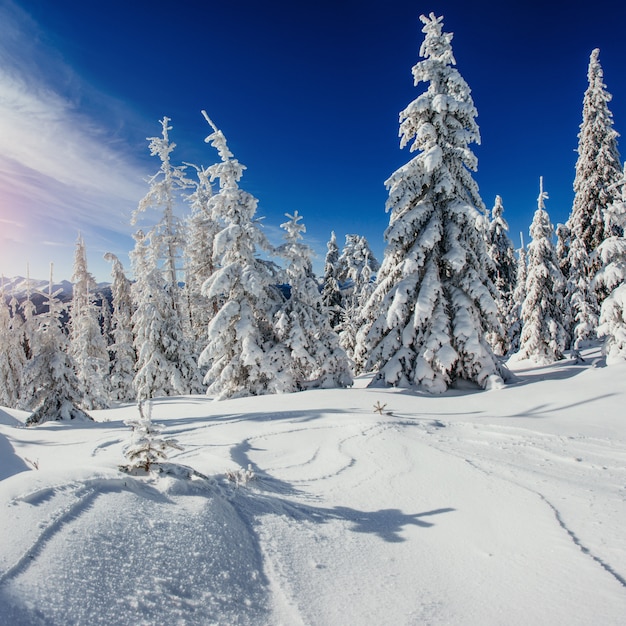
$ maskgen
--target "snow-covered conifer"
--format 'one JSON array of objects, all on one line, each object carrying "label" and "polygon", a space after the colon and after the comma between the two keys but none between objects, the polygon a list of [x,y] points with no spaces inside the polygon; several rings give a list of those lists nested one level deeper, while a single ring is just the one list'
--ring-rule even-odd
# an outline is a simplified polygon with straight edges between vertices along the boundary
[{"label": "snow-covered conifer", "polygon": [[328,308],[330,323],[332,328],[337,329],[342,319],[342,299],[338,281],[339,259],[339,250],[337,245],[335,232],[332,230],[330,239],[327,244],[327,253],[325,258],[323,283],[322,292],[322,299],[324,306]]},{"label": "snow-covered conifer", "polygon": [[337,328],[342,346],[351,360],[355,357],[356,336],[361,324],[361,318],[362,306],[371,294],[373,277],[379,269],[380,265],[370,249],[368,241],[364,236],[354,235],[346,235],[346,241],[338,262],[338,282],[341,287],[342,315],[341,322]]},{"label": "snow-covered conifer", "polygon": [[99,319],[99,312],[96,306],[93,294],[96,284],[94,277],[88,270],[85,244],[83,238],[79,235],[76,245],[73,273],[73,293],[70,311],[70,340],[71,352],[76,368],[76,373],[82,386],[81,407],[88,410],[107,408],[109,401],[107,390],[109,371],[109,356]]},{"label": "snow-covered conifer", "polygon": [[[154,373],[144,372],[148,376],[142,382],[136,381],[146,392],[154,386],[153,391],[169,395],[195,393],[201,390],[201,378],[193,351],[192,340],[184,334],[184,313],[186,308],[183,304],[178,281],[179,266],[185,236],[183,223],[176,215],[174,209],[181,192],[192,184],[185,176],[186,166],[173,166],[170,155],[176,146],[169,140],[170,119],[166,117],[161,120],[162,136],[149,138],[150,153],[161,160],[161,168],[149,181],[150,189],[140,202],[133,216],[133,222],[137,221],[139,214],[151,207],[161,211],[160,219],[145,236],[150,249],[149,256],[150,272],[160,271],[163,275],[160,281],[155,274],[150,279],[150,283],[156,290],[136,290],[136,295],[143,294],[149,302],[136,301],[136,307],[142,309],[141,318],[144,313],[159,318],[157,338],[153,336],[151,342],[160,346],[161,356],[168,364],[166,373],[153,377]],[[144,360],[139,352],[146,349],[136,345],[139,369],[146,366],[150,360]],[[167,385],[156,384],[156,379],[166,375],[169,381]],[[158,313],[148,313],[152,305],[158,307]]]},{"label": "snow-covered conifer", "polygon": [[197,366],[190,353],[184,349],[185,339],[182,334],[182,324],[174,305],[169,283],[165,282],[163,274],[158,266],[156,257],[158,250],[154,250],[144,233],[140,230],[135,235],[136,245],[131,257],[136,280],[132,287],[135,310],[132,317],[135,350],[137,355],[136,373],[133,383],[137,400],[145,400],[158,396],[178,395],[196,392],[199,386],[199,372]]},{"label": "snow-covered conifer", "polygon": [[280,226],[286,231],[285,242],[277,251],[287,260],[286,277],[291,289],[290,295],[275,316],[276,335],[281,343],[277,349],[282,350],[284,345],[287,351],[287,369],[290,375],[289,388],[283,390],[292,391],[313,388],[347,387],[352,383],[349,362],[346,355],[340,346],[338,336],[331,328],[327,309],[323,304],[317,283],[313,275],[310,248],[301,242],[305,227],[301,222],[301,217],[296,210],[293,215],[286,214],[289,220]]},{"label": "snow-covered conifer", "polygon": [[178,295],[178,265],[184,240],[184,226],[174,211],[178,195],[191,184],[185,173],[186,166],[174,166],[171,161],[171,154],[177,145],[169,140],[169,132],[173,128],[169,125],[170,119],[165,117],[161,120],[162,130],[162,137],[148,137],[150,154],[159,158],[161,162],[160,170],[149,179],[150,190],[141,201],[133,214],[132,223],[136,223],[140,214],[151,208],[162,211],[160,220],[148,234],[157,260],[162,265],[166,283],[170,286],[171,297],[176,299]]},{"label": "snow-covered conifer", "polygon": [[521,309],[526,296],[527,264],[527,254],[522,237],[521,247],[518,252],[516,280],[516,285],[513,294],[513,303],[506,326],[508,332],[509,342],[509,350],[511,353],[519,351],[519,344],[522,327]]},{"label": "snow-covered conifer", "polygon": [[369,244],[366,237],[354,234],[346,235],[345,243],[337,263],[337,271],[336,276],[342,290],[352,293],[355,277],[361,274],[363,267],[367,265],[369,270],[370,275],[375,274],[379,270],[380,265],[370,248]]},{"label": "snow-covered conifer", "polygon": [[519,354],[520,358],[532,359],[539,363],[548,364],[562,358],[567,340],[567,333],[563,323],[563,296],[565,288],[565,281],[559,265],[553,240],[554,230],[545,207],[545,201],[548,197],[543,188],[543,179],[541,178],[537,209],[530,228],[531,242],[528,247],[526,289],[526,294],[521,310],[522,326]]},{"label": "snow-covered conifer", "polygon": [[483,228],[485,210],[472,174],[478,163],[469,146],[480,138],[470,89],[456,68],[451,46],[452,33],[442,33],[442,18],[431,13],[429,17],[421,16],[425,38],[420,50],[421,61],[413,67],[414,83],[429,82],[429,87],[400,114],[401,148],[407,145],[418,154],[386,180],[389,196],[386,207],[391,213],[385,236],[387,246],[375,289],[364,312],[365,319],[373,319],[359,331],[357,357],[366,356],[369,369],[378,370],[373,382],[399,386],[418,385],[434,393],[442,392],[458,379],[473,381],[484,387],[499,384],[501,367],[485,338],[485,333],[498,326],[495,290],[486,273],[486,250]]},{"label": "snow-covered conifer", "polygon": [[112,264],[111,274],[113,279],[111,287],[113,309],[111,319],[113,342],[109,348],[113,355],[110,374],[110,387],[112,400],[127,402],[135,398],[133,383],[135,373],[136,355],[134,344],[132,317],[134,310],[130,280],[126,277],[122,263],[117,256],[111,253],[107,253],[104,258]]},{"label": "snow-covered conifer", "polygon": [[[588,87],[584,95],[582,121],[579,134],[578,155],[574,185],[575,197],[568,223],[571,241],[580,240],[587,254],[588,263],[587,267],[577,267],[581,276],[572,277],[575,283],[579,284],[581,279],[592,280],[599,268],[599,258],[594,253],[605,239],[615,233],[607,231],[605,214],[609,205],[620,198],[615,186],[621,177],[621,167],[617,145],[617,133],[613,127],[613,116],[607,105],[613,97],[606,91],[606,86],[603,81],[603,72],[599,60],[599,49],[594,49],[591,54],[588,70]],[[581,259],[578,248],[570,247],[568,258],[571,267],[573,254],[578,255],[578,263]],[[606,294],[601,292],[597,295],[602,299]],[[585,287],[585,293],[591,292]]]},{"label": "snow-covered conifer", "polygon": [[79,406],[82,402],[82,386],[75,372],[75,364],[69,352],[69,341],[62,325],[63,307],[58,298],[60,290],[53,292],[52,269],[48,290],[46,295],[47,300],[47,311],[37,316],[37,324],[32,337],[31,345],[33,354],[24,371],[24,389],[21,402],[22,408],[33,411],[26,423],[29,426],[55,420],[91,419]]},{"label": "snow-covered conifer", "polygon": [[602,304],[597,332],[598,336],[604,339],[604,350],[609,364],[626,360],[626,236],[622,234],[626,232],[626,164],[623,177],[618,184],[622,190],[622,198],[609,206],[606,213],[607,225],[607,230],[614,233],[623,233],[611,235],[600,245],[599,253],[602,264],[602,268],[595,279],[594,286],[602,286],[609,294]]},{"label": "snow-covered conifer", "polygon": [[197,359],[205,346],[209,321],[218,309],[216,303],[211,304],[202,292],[202,286],[216,270],[217,264],[213,257],[215,237],[221,228],[219,223],[212,214],[210,204],[212,193],[208,170],[194,166],[197,173],[194,192],[187,197],[191,207],[191,214],[187,221],[187,233],[184,254],[186,261],[184,294],[186,298],[188,314],[188,326],[194,348],[194,354]]},{"label": "snow-covered conifer", "polygon": [[13,408],[17,406],[20,397],[22,377],[26,359],[21,343],[22,335],[19,328],[19,324],[15,309],[11,310],[10,304],[6,298],[3,276],[0,288],[0,405]]},{"label": "snow-covered conifer", "polygon": [[161,434],[165,426],[152,422],[149,402],[148,409],[144,411],[144,405],[141,400],[138,404],[138,416],[125,421],[125,424],[131,427],[132,431],[130,443],[124,449],[124,453],[130,465],[120,468],[126,471],[140,469],[149,472],[153,466],[162,463],[168,459],[168,449],[182,450],[182,448],[174,438],[166,438]]},{"label": "snow-covered conifer", "polygon": [[510,350],[510,336],[508,332],[508,328],[514,305],[514,292],[517,280],[517,264],[512,243],[508,235],[508,225],[503,216],[504,209],[501,197],[497,195],[492,212],[492,218],[486,231],[487,241],[487,249],[491,262],[488,267],[488,274],[497,289],[497,298],[498,316],[502,329],[500,333],[489,333],[487,338],[498,356],[504,356]]},{"label": "snow-covered conifer", "polygon": [[571,241],[568,257],[569,275],[566,287],[566,301],[563,308],[563,315],[566,328],[570,329],[572,355],[578,360],[582,360],[580,349],[584,341],[596,338],[596,330],[598,325],[599,307],[594,288],[586,275],[590,262],[587,252],[581,239],[576,238]]},{"label": "snow-covered conifer", "polygon": [[270,354],[277,343],[271,321],[282,300],[277,289],[272,286],[273,275],[268,264],[257,257],[257,250],[271,250],[271,246],[254,217],[258,202],[256,198],[238,187],[245,167],[229,151],[224,135],[203,112],[214,132],[205,139],[216,149],[222,161],[207,168],[212,180],[219,179],[219,191],[208,201],[211,214],[224,225],[215,238],[213,259],[220,266],[204,283],[202,291],[212,305],[217,303],[219,310],[209,322],[207,344],[199,359],[200,366],[208,368],[205,378],[207,393],[218,399],[250,395],[259,395],[280,390],[283,383],[280,379],[281,374],[271,362]]}]

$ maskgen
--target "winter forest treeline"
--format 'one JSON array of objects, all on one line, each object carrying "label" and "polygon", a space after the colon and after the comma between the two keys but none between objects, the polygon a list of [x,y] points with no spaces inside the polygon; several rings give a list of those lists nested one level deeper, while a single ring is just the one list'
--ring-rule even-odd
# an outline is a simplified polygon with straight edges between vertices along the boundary
[{"label": "winter forest treeline", "polygon": [[[230,151],[224,134],[203,111],[211,132],[205,141],[217,152],[216,162],[207,168],[175,162],[170,120],[164,116],[160,135],[149,139],[150,152],[160,164],[133,216],[133,223],[152,221],[152,226],[136,230],[131,255],[132,282],[117,256],[106,254],[112,273],[111,298],[101,298],[88,268],[85,244],[79,235],[74,258],[73,295],[68,307],[61,302],[50,278],[45,311],[37,316],[30,292],[22,304],[4,294],[0,302],[0,405],[30,410],[29,424],[87,416],[86,411],[105,408],[116,402],[142,401],[159,396],[205,393],[217,399],[351,385],[353,376],[372,372],[372,385],[415,387],[439,394],[462,379],[490,389],[506,381],[505,359],[512,355],[546,364],[562,358],[567,349],[577,359],[586,341],[602,339],[608,363],[626,358],[626,186],[598,50],[591,52],[580,130],[574,185],[575,197],[568,221],[554,229],[545,205],[548,198],[541,179],[528,247],[515,251],[508,234],[504,202],[498,195],[489,214],[473,177],[478,162],[470,146],[481,141],[470,89],[458,71],[451,47],[452,34],[443,32],[443,19],[432,14],[422,17],[424,38],[413,73],[416,88],[424,85],[422,93],[400,113],[400,148],[408,147],[412,157],[387,179],[389,224],[385,232],[386,249],[380,265],[363,236],[348,235],[341,251],[332,232],[321,278],[314,276],[304,220],[297,210],[285,214],[283,244],[272,248],[256,213],[258,200],[241,187],[245,168]],[[183,220],[175,210],[183,200],[189,210]]]}]

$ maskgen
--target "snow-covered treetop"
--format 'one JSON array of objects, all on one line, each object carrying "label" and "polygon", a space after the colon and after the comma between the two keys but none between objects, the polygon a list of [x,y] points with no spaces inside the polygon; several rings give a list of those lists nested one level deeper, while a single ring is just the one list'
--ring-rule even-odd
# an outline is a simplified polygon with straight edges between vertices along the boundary
[{"label": "snow-covered treetop", "polygon": [[543,186],[543,176],[541,176],[540,179],[540,191],[537,202],[538,202],[538,208],[542,210],[545,210],[545,200],[549,199],[548,193],[544,191]]},{"label": "snow-covered treetop", "polygon": [[149,179],[150,189],[146,195],[139,203],[131,218],[131,224],[138,222],[139,214],[151,207],[165,207],[166,212],[172,210],[173,199],[172,194],[175,190],[188,188],[190,183],[185,174],[185,166],[172,166],[170,156],[177,145],[169,140],[169,131],[173,129],[169,124],[171,118],[165,117],[161,120],[162,130],[162,137],[148,137],[150,156],[158,156],[161,162],[161,166],[158,172]]},{"label": "snow-covered treetop", "polygon": [[431,58],[441,62],[447,65],[457,65],[452,51],[451,42],[453,38],[453,33],[443,33],[443,16],[437,17],[432,11],[428,17],[424,15],[420,15],[420,20],[424,25],[422,32],[426,35],[419,52],[420,56],[424,58]]},{"label": "snow-covered treetop", "polygon": [[547,212],[545,209],[545,202],[548,198],[548,194],[543,190],[543,177],[540,177],[540,192],[537,200],[538,206],[534,216],[533,221],[530,227],[530,234],[535,244],[539,240],[546,239],[551,240],[554,233],[554,229]]},{"label": "snow-covered treetop", "polygon": [[411,189],[430,188],[431,193],[457,198],[481,211],[485,209],[476,184],[471,175],[477,168],[477,159],[468,144],[480,142],[480,134],[476,120],[477,112],[472,99],[470,88],[454,66],[456,62],[451,50],[452,34],[442,32],[442,18],[431,13],[429,17],[421,16],[426,37],[420,49],[420,55],[425,58],[412,68],[415,87],[422,82],[429,83],[427,90],[410,103],[400,114],[400,148],[408,146],[411,152],[421,152],[411,162],[398,170],[385,182],[390,192],[386,208],[402,212],[404,204],[416,195],[407,188],[406,180],[411,179]]},{"label": "snow-covered treetop", "polygon": [[212,134],[205,138],[205,142],[210,144],[217,150],[220,157],[223,161],[225,161],[234,157],[233,153],[228,148],[225,136],[216,126],[205,111],[204,109],[201,112],[205,119],[214,131]]},{"label": "snow-covered treetop", "polygon": [[603,82],[603,72],[599,60],[600,49],[596,48],[591,52],[588,70],[588,79],[589,85],[596,87],[606,88]]},{"label": "snow-covered treetop", "polygon": [[213,165],[208,168],[211,182],[219,178],[220,189],[236,188],[239,181],[247,168],[237,160],[229,149],[223,132],[219,130],[203,109],[202,114],[214,132],[205,138],[205,142],[211,144],[218,152],[221,162]]},{"label": "snow-covered treetop", "polygon": [[[588,70],[588,86],[584,94],[582,120],[578,137],[578,154],[574,184],[575,197],[568,223],[572,238],[581,238],[590,256],[611,232],[605,229],[605,212],[616,196],[614,185],[621,175],[621,166],[617,143],[618,134],[613,127],[613,116],[607,105],[612,98],[603,82],[603,73],[599,60],[599,48],[591,52]],[[597,269],[593,263],[588,270],[592,273]]]},{"label": "snow-covered treetop", "polygon": [[306,226],[300,223],[302,217],[296,209],[293,215],[286,213],[285,216],[290,220],[280,225],[280,227],[286,231],[285,240],[290,243],[295,243],[299,241],[303,238],[303,235],[306,231]]},{"label": "snow-covered treetop", "polygon": [[[496,195],[494,205],[492,209],[492,219],[494,222],[498,220],[502,221],[506,224],[503,217],[503,213],[504,209],[502,199],[500,195]],[[507,228],[508,231],[508,225]]]},{"label": "snow-covered treetop", "polygon": [[77,239],[75,251],[72,281],[74,283],[73,294],[73,309],[75,314],[78,314],[88,306],[90,293],[96,286],[96,280],[88,270],[87,264],[86,249],[83,237],[80,233]]}]

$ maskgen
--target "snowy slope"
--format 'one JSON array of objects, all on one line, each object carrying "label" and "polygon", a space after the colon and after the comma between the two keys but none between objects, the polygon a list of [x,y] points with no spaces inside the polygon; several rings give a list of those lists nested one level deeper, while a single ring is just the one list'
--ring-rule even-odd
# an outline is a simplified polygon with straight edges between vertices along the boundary
[{"label": "snowy slope", "polygon": [[[224,624],[284,625],[523,624],[623,624],[626,613],[626,366],[604,367],[598,353],[591,353],[585,366],[566,361],[542,369],[525,362],[511,364],[519,381],[499,391],[455,390],[438,398],[404,390],[367,389],[363,378],[350,390],[325,390],[215,402],[201,396],[154,400],[153,416],[185,449],[171,456],[170,474],[132,477],[117,471],[130,433],[122,421],[137,411],[134,405],[93,413],[98,423],[70,425],[51,423],[32,429],[16,428],[27,415],[16,411],[0,410],[0,624]],[[251,466],[256,478],[238,487],[224,475]],[[198,474],[186,479],[180,466],[192,467]]]}]

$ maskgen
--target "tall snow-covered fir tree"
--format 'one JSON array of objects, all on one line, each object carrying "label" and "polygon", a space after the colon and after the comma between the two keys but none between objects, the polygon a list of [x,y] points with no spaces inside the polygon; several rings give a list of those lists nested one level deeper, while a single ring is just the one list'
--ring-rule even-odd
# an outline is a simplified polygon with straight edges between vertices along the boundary
[{"label": "tall snow-covered fir tree", "polygon": [[[200,375],[193,352],[191,339],[185,335],[183,318],[185,309],[183,305],[178,280],[179,267],[184,239],[184,225],[174,212],[178,195],[192,184],[186,177],[184,166],[173,166],[170,156],[176,145],[169,140],[170,120],[165,116],[162,121],[162,136],[149,138],[150,153],[161,160],[161,168],[149,181],[150,189],[132,216],[135,224],[140,214],[150,208],[161,211],[160,219],[144,237],[143,231],[139,237],[150,250],[144,255],[150,274],[148,282],[135,290],[135,344],[138,359],[137,370],[136,390],[143,389],[145,393],[156,392],[167,395],[195,393],[201,391]],[[157,374],[153,371],[141,373],[141,368],[148,366],[152,371],[152,357],[146,354],[147,347],[140,345],[140,336],[154,344],[167,364],[167,372]],[[158,323],[158,330],[153,327],[139,328],[136,322]],[[164,376],[170,381],[166,384],[156,383]],[[138,283],[142,278],[135,273],[135,277]],[[140,395],[139,400],[153,397]],[[155,272],[161,272],[162,278],[158,278]],[[144,253],[138,250],[140,256]]]},{"label": "tall snow-covered fir tree", "polygon": [[310,248],[301,241],[306,228],[301,222],[302,217],[295,211],[293,215],[285,214],[290,220],[280,225],[286,232],[284,244],[277,250],[287,261],[286,276],[290,289],[290,298],[286,300],[275,316],[276,335],[280,343],[275,352],[282,351],[284,362],[274,361],[280,372],[289,372],[288,387],[283,391],[294,391],[313,388],[324,388],[345,387],[352,384],[348,358],[340,346],[338,337],[331,327],[327,308],[323,304],[317,282],[313,275]]},{"label": "tall snow-covered fir tree", "polygon": [[210,174],[206,169],[196,167],[197,177],[194,191],[188,197],[192,213],[187,220],[187,233],[184,251],[186,261],[184,294],[186,298],[186,307],[188,314],[187,326],[194,346],[194,354],[197,360],[205,346],[209,321],[219,308],[216,303],[210,303],[202,291],[202,286],[216,270],[218,266],[213,253],[215,238],[221,227],[211,212],[210,201],[213,194],[209,178]]},{"label": "tall snow-covered fir tree", "polygon": [[21,407],[33,412],[26,422],[27,427],[48,421],[81,419],[79,420],[92,420],[80,407],[82,400],[82,386],[75,372],[75,364],[71,356],[68,337],[62,326],[63,307],[58,298],[60,291],[53,292],[52,269],[47,294],[43,294],[47,299],[47,311],[37,316],[35,329],[32,338],[32,357],[25,367]]},{"label": "tall snow-covered fir tree", "polygon": [[109,348],[113,355],[110,374],[110,385],[111,399],[119,401],[128,402],[135,399],[135,393],[133,383],[137,358],[134,346],[134,341],[132,319],[134,309],[131,284],[124,271],[123,265],[117,256],[111,253],[107,253],[104,258],[112,264],[111,274],[113,281],[111,287],[113,309],[111,322],[113,341]]},{"label": "tall snow-covered fir tree", "polygon": [[517,263],[513,246],[508,234],[508,225],[503,216],[504,209],[501,197],[497,195],[492,212],[492,217],[486,232],[487,240],[487,249],[491,262],[488,268],[488,275],[496,287],[497,295],[498,318],[502,328],[501,333],[488,333],[488,339],[498,357],[506,355],[510,348],[510,337],[508,330],[514,305],[514,292],[517,281]]},{"label": "tall snow-covered fir tree", "polygon": [[431,13],[429,17],[421,16],[425,38],[420,50],[421,61],[413,67],[414,84],[429,83],[428,89],[400,113],[401,148],[408,145],[417,155],[390,176],[386,183],[389,193],[386,209],[392,214],[385,235],[387,246],[375,289],[364,312],[365,319],[374,319],[359,331],[357,355],[367,357],[368,368],[377,371],[373,383],[401,386],[418,385],[433,393],[443,392],[458,379],[473,381],[484,387],[501,384],[501,367],[484,336],[498,327],[495,288],[486,273],[487,255],[483,232],[484,207],[472,174],[478,163],[469,145],[480,140],[475,110],[469,87],[456,68],[451,46],[452,34],[442,32],[442,18]]},{"label": "tall snow-covered fir tree", "polygon": [[331,328],[336,329],[342,321],[342,299],[338,281],[339,259],[339,250],[337,245],[335,232],[331,231],[331,236],[327,244],[327,253],[325,258],[323,284],[322,289],[322,299],[324,306],[328,308]]},{"label": "tall snow-covered fir tree", "polygon": [[604,339],[604,350],[609,364],[626,361],[626,235],[626,169],[625,164],[623,177],[618,184],[621,189],[621,199],[612,203],[606,211],[607,231],[616,233],[604,240],[600,246],[599,250],[602,267],[595,279],[595,283],[605,289],[608,294],[602,304],[597,332],[599,337]]},{"label": "tall snow-covered fir tree", "polygon": [[209,322],[206,346],[199,359],[199,366],[208,368],[205,377],[208,394],[218,399],[270,393],[280,391],[283,385],[282,375],[270,360],[277,342],[271,321],[282,300],[280,293],[273,285],[274,277],[269,264],[257,257],[257,250],[271,251],[271,246],[255,218],[258,200],[238,186],[245,168],[229,150],[224,135],[203,112],[213,131],[206,139],[217,151],[222,161],[207,168],[212,180],[219,179],[219,191],[209,201],[210,212],[225,225],[215,237],[213,259],[220,266],[204,283],[202,291],[211,304],[219,305],[219,309]]},{"label": "tall snow-covered fir tree", "polygon": [[174,211],[178,195],[191,184],[185,173],[185,166],[174,166],[171,161],[171,154],[177,145],[169,140],[169,132],[172,128],[169,118],[165,117],[161,120],[162,130],[162,137],[148,137],[150,154],[159,158],[161,162],[160,170],[149,179],[149,191],[139,203],[132,217],[132,223],[136,224],[141,213],[153,208],[160,212],[160,219],[149,233],[155,256],[162,268],[166,283],[171,286],[171,297],[176,300],[178,293],[178,266],[184,241],[184,226]]},{"label": "tall snow-covered fir tree", "polygon": [[86,250],[83,238],[80,234],[76,243],[72,281],[73,285],[72,303],[70,309],[70,349],[76,368],[76,373],[82,387],[81,407],[88,410],[108,408],[109,402],[109,393],[108,389],[110,360],[106,342],[103,336],[99,318],[99,311],[95,304],[94,293],[96,282],[93,276],[88,270]]},{"label": "tall snow-covered fir tree", "polygon": [[567,333],[563,323],[563,299],[565,288],[565,280],[560,269],[553,240],[554,230],[545,207],[545,201],[548,197],[543,188],[543,180],[541,177],[538,204],[530,229],[531,241],[528,247],[526,289],[526,295],[521,309],[522,327],[520,341],[519,358],[530,359],[542,364],[548,364],[562,358],[567,340]]},{"label": "tall snow-covered fir tree", "polygon": [[[571,241],[578,240],[582,243],[587,255],[587,263],[584,267],[579,265],[581,258],[580,249],[570,247],[568,257],[569,273],[573,263],[580,276],[572,277],[575,284],[580,284],[581,278],[589,282],[593,279],[599,268],[599,261],[594,253],[606,238],[614,234],[607,230],[605,216],[608,206],[620,198],[615,186],[621,177],[621,166],[617,145],[617,133],[613,127],[613,116],[607,105],[613,97],[606,91],[606,86],[603,81],[603,72],[599,60],[599,49],[594,49],[591,54],[588,70],[588,87],[584,95],[582,121],[579,134],[578,154],[574,184],[575,197],[568,223]],[[585,306],[594,307],[593,302],[587,302]],[[571,258],[574,254],[579,258],[575,261]],[[600,300],[606,294],[599,292]],[[584,293],[591,293],[585,288]]]}]

